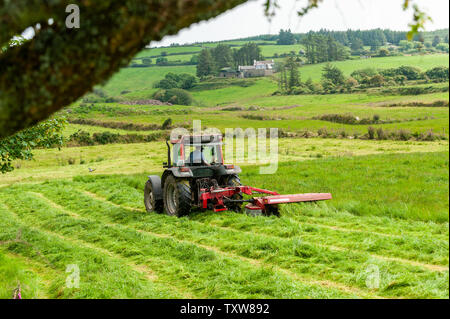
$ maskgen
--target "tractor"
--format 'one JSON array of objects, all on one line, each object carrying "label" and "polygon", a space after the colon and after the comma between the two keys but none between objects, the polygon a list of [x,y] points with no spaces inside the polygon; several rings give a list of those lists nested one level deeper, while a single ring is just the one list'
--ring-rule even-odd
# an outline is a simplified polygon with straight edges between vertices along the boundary
[{"label": "tractor", "polygon": [[[279,215],[278,204],[325,200],[331,199],[331,193],[317,193],[286,195],[281,195],[273,191],[242,185],[238,175],[241,171],[240,167],[236,165],[223,163],[222,142],[222,136],[217,134],[185,135],[175,140],[166,141],[167,149],[167,162],[163,163],[163,167],[166,168],[161,177],[157,175],[149,175],[144,190],[144,204],[148,212],[165,213],[169,215],[181,217],[189,214],[192,209],[211,210],[218,212],[228,210],[240,212],[243,203],[247,203],[245,207],[246,213],[250,215]],[[257,193],[269,195],[244,199],[243,194],[252,195]]]}]

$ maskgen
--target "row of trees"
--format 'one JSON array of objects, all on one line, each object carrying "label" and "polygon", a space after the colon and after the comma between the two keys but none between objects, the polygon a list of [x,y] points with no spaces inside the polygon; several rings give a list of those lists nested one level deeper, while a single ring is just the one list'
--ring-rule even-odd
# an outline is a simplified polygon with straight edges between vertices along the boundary
[{"label": "row of trees", "polygon": [[337,67],[329,63],[323,67],[321,81],[314,84],[310,78],[306,81],[302,83],[300,74],[298,70],[298,66],[292,58],[288,58],[282,66],[280,70],[279,81],[279,90],[275,93],[280,94],[301,94],[314,93],[318,94],[344,92],[350,92],[358,88],[362,89],[375,87],[403,85],[408,81],[414,81],[417,83],[444,82],[449,80],[449,68],[443,66],[435,67],[424,72],[418,68],[411,66],[402,66],[394,68],[379,70],[368,68],[356,70],[348,77]]},{"label": "row of trees", "polygon": [[330,36],[316,35],[310,34],[302,40],[302,43],[305,47],[306,53],[306,57],[309,63],[319,63],[323,62],[332,61],[344,60],[348,58],[350,54],[349,49],[339,43]]},{"label": "row of trees", "polygon": [[299,65],[298,64],[293,57],[288,57],[285,62],[278,65],[279,76],[278,79],[278,86],[280,90],[286,92],[292,90],[292,88],[299,86],[301,82],[300,74],[298,69]]},{"label": "row of trees", "polygon": [[[269,41],[277,41],[277,44],[292,44],[301,42],[301,40],[311,34],[316,35],[330,36],[343,45],[351,47],[350,46],[356,42],[361,44],[363,46],[371,46],[378,47],[386,44],[387,43],[398,45],[401,40],[405,40],[407,35],[407,31],[395,31],[387,29],[357,30],[333,31],[325,29],[322,29],[318,31],[311,31],[307,33],[299,34],[294,34],[289,30],[280,30],[279,35],[264,35],[248,38],[248,40],[254,41],[258,40]],[[418,33],[414,36],[413,40],[418,41],[425,42],[427,35]],[[440,42],[449,43],[448,34],[445,34]],[[435,35],[433,41],[437,36],[439,39],[439,35]],[[438,43],[432,45],[434,46]]]},{"label": "row of trees", "polygon": [[214,48],[206,48],[201,51],[198,57],[197,72],[197,77],[204,77],[210,75],[216,75],[222,68],[229,67],[237,68],[240,65],[253,65],[253,60],[261,60],[263,57],[261,53],[261,50],[257,44],[253,43],[248,43],[238,49],[232,49],[229,45],[220,44]]},{"label": "row of trees", "polygon": [[279,45],[291,45],[296,43],[296,39],[294,35],[292,33],[290,29],[286,30],[281,29],[278,36],[277,43]]}]

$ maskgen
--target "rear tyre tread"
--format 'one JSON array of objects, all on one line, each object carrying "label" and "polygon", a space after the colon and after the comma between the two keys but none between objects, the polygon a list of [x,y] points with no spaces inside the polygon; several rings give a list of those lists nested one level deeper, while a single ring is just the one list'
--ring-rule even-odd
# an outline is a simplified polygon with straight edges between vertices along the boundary
[{"label": "rear tyre tread", "polygon": [[[181,217],[189,214],[191,210],[192,205],[191,194],[191,188],[187,180],[179,179],[171,175],[167,177],[167,178],[164,184],[164,193],[163,197],[164,199],[164,209],[165,213],[171,216],[176,216]],[[169,199],[169,192],[167,191],[170,185],[173,185],[175,189],[174,199]],[[172,212],[170,212],[168,201],[172,200],[176,202],[176,209]]]}]

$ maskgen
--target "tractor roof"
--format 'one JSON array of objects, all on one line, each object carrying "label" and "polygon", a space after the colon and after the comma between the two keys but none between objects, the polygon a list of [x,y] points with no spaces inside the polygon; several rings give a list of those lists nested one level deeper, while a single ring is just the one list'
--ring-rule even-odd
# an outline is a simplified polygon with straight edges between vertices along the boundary
[{"label": "tractor roof", "polygon": [[220,134],[207,134],[203,135],[185,135],[180,138],[181,139],[169,141],[173,144],[177,144],[179,143],[191,145],[200,144],[208,144],[213,143],[217,144],[222,142],[222,135]]}]

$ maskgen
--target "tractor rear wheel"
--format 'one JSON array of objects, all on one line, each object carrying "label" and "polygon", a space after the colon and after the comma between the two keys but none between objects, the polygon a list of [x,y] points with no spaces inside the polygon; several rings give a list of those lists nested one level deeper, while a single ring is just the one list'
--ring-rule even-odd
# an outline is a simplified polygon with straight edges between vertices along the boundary
[{"label": "tractor rear wheel", "polygon": [[192,203],[191,188],[188,180],[175,178],[173,175],[167,177],[164,183],[163,200],[164,198],[164,210],[167,215],[180,217],[189,214],[191,209]]},{"label": "tractor rear wheel", "polygon": [[162,213],[163,209],[163,200],[161,199],[156,199],[155,196],[155,191],[152,184],[150,180],[148,180],[145,185],[144,194],[144,202],[147,212],[151,212]]},{"label": "tractor rear wheel", "polygon": [[[240,177],[239,179],[238,175],[230,175],[227,180],[227,186],[241,186]],[[230,203],[228,204],[227,205],[228,209],[236,212],[240,212],[242,208],[242,203]],[[231,199],[236,200],[242,200],[243,196],[240,194],[234,194]]]}]

